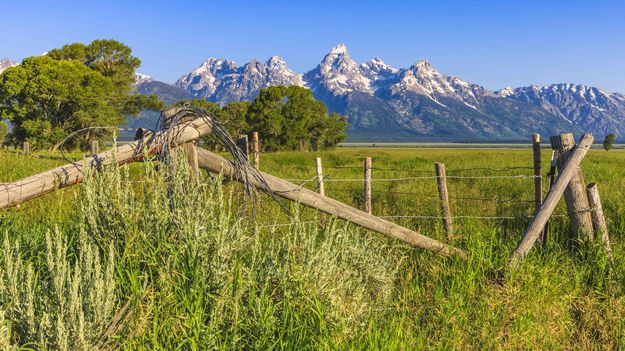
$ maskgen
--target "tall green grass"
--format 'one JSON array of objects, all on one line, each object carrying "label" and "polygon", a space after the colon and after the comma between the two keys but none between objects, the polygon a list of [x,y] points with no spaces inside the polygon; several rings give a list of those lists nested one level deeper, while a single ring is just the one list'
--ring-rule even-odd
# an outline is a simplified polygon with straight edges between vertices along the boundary
[{"label": "tall green grass", "polygon": [[[4,212],[0,224],[0,348],[60,349],[191,350],[220,349],[563,349],[622,349],[625,342],[622,316],[625,311],[625,266],[622,245],[622,180],[619,166],[624,154],[591,152],[584,165],[587,181],[598,181],[603,195],[614,246],[614,261],[610,261],[599,245],[586,244],[574,253],[566,247],[567,220],[553,220],[548,247],[533,250],[519,269],[504,277],[504,267],[527,221],[457,220],[461,238],[452,244],[469,251],[469,259],[439,257],[332,218],[323,221],[316,212],[291,204],[292,221],[266,196],[256,205],[242,194],[238,185],[204,175],[201,184],[192,184],[184,161],[172,169],[150,162],[88,175],[77,189],[69,189]],[[532,164],[529,151],[509,150],[342,150],[321,154],[325,164],[360,166],[362,156],[374,156],[374,167],[433,170],[433,160],[447,162],[448,175],[458,168]],[[374,190],[374,214],[437,214],[436,200],[409,195],[384,194],[384,190],[395,189],[405,193],[435,191],[435,183],[417,182],[380,184]],[[484,197],[531,197],[532,183],[496,181],[495,186],[477,181],[450,184],[451,193]],[[313,174],[307,165],[314,165],[314,153],[279,153],[265,156],[260,167],[285,178],[305,178]],[[494,204],[474,205],[455,203],[454,211],[475,214],[531,213],[531,203],[502,206]],[[358,206],[359,185],[333,184],[325,187],[328,194]],[[445,236],[437,220],[405,220],[401,223],[443,240]],[[358,168],[333,171],[336,177],[361,177]],[[24,159],[13,155],[7,158],[18,169]],[[12,180],[6,167],[1,169],[2,181]],[[348,192],[331,193],[342,185]],[[253,218],[251,206],[259,206]],[[381,172],[373,177],[392,177]],[[288,225],[265,226],[274,222]]]}]

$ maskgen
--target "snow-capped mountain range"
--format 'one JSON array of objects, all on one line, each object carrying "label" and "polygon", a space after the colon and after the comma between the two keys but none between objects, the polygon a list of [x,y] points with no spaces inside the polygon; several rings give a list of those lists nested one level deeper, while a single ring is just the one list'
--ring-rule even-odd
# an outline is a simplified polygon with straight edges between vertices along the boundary
[{"label": "snow-capped mountain range", "polygon": [[275,85],[298,85],[311,89],[315,97],[325,102],[329,110],[346,115],[350,121],[349,139],[407,140],[442,139],[482,140],[486,139],[513,140],[526,140],[531,133],[538,132],[548,135],[565,131],[594,133],[597,138],[613,132],[620,138],[625,138],[625,96],[617,93],[609,93],[597,88],[571,84],[556,84],[542,87],[534,86],[491,91],[479,85],[440,73],[426,60],[421,60],[407,68],[394,68],[377,57],[360,65],[351,58],[344,44],[333,47],[315,68],[302,74],[291,71],[283,59],[273,55],[265,64],[254,60],[240,67],[231,60],[212,58],[179,79],[175,85],[197,97],[220,103],[253,99],[262,88]]},{"label": "snow-capped mountain range", "polygon": [[262,88],[279,85],[303,85],[302,76],[288,69],[286,62],[278,56],[272,56],[265,63],[254,60],[240,67],[235,62],[228,60],[211,58],[198,67],[179,79],[176,85],[190,92],[197,97],[205,98],[211,101],[224,102],[250,100],[254,98]]},{"label": "snow-capped mountain range", "polygon": [[[315,97],[325,103],[329,110],[348,116],[348,140],[394,141],[407,140],[523,140],[535,132],[550,136],[564,131],[577,133],[592,132],[598,140],[609,133],[615,133],[620,140],[625,139],[625,95],[607,92],[598,88],[567,83],[515,88],[508,87],[497,91],[491,91],[479,85],[440,73],[426,60],[421,60],[407,68],[394,68],[377,57],[360,65],[351,58],[345,45],[341,44],[331,49],[314,69],[301,74],[292,71],[281,57],[273,56],[264,62],[253,60],[241,66],[231,60],[211,58],[183,76],[174,85],[160,82],[142,73],[136,73],[136,86],[139,93],[159,95],[167,103],[190,98],[202,98],[222,104],[230,102],[252,100],[262,88],[279,85],[297,85],[311,89]],[[9,67],[17,65],[13,60],[0,60],[0,72]]]}]

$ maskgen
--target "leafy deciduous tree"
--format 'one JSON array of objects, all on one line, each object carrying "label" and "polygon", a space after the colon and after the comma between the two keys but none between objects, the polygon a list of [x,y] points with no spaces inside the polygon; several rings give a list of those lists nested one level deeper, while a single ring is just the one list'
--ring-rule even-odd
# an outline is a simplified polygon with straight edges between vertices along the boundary
[{"label": "leafy deciduous tree", "polygon": [[[6,69],[0,77],[0,118],[10,120],[14,126],[12,137],[16,143],[27,140],[35,147],[47,147],[57,143],[71,133],[87,127],[104,126],[117,126],[124,122],[126,115],[135,115],[145,108],[157,109],[162,107],[162,103],[154,96],[147,96],[133,93],[134,72],[140,63],[139,59],[131,55],[131,49],[123,44],[113,40],[97,40],[88,45],[78,43],[66,45],[60,49],[53,50],[44,56],[27,58],[18,66]],[[92,135],[107,133],[102,130],[93,130],[70,142],[74,145],[82,141],[83,146]]]},{"label": "leafy deciduous tree", "polygon": [[[345,131],[347,123],[344,117],[336,113],[328,114],[326,107],[322,102],[315,100],[310,90],[296,86],[277,86],[262,89],[257,97],[251,102],[236,102],[230,103],[221,108],[216,104],[202,99],[177,102],[179,106],[186,104],[201,107],[214,114],[217,119],[225,124],[230,134],[234,136],[241,134],[249,134],[254,131],[258,131],[262,141],[262,148],[269,151],[286,150],[314,150],[330,148],[345,140]],[[203,140],[211,147],[217,147],[212,138],[208,137]]]},{"label": "leafy deciduous tree", "polygon": [[611,150],[616,139],[615,135],[611,133],[605,137],[603,144],[604,149],[607,151]]}]

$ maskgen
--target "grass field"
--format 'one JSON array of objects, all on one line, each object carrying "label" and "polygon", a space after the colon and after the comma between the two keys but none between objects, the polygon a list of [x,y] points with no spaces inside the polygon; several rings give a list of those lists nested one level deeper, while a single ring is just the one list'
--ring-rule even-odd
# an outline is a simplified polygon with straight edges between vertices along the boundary
[{"label": "grass field", "polygon": [[[548,246],[533,249],[519,269],[504,275],[508,258],[533,213],[533,178],[476,178],[481,176],[532,175],[532,150],[520,149],[341,149],[327,152],[262,154],[261,169],[314,189],[315,157],[322,157],[326,177],[326,195],[362,208],[362,158],[373,157],[373,214],[381,216],[403,216],[392,220],[436,239],[446,240],[439,218],[438,208],[433,162],[445,162],[448,176],[466,177],[449,179],[451,206],[459,236],[451,244],[469,252],[469,259],[439,257],[338,220],[323,220],[315,211],[286,204],[298,220],[292,221],[269,197],[263,196],[253,218],[251,201],[240,192],[240,186],[205,177],[201,186],[190,185],[184,167],[167,179],[148,162],[89,176],[81,186],[65,189],[0,213],[1,246],[0,259],[0,348],[73,349],[264,349],[416,349],[457,350],[508,349],[600,350],[625,348],[625,262],[624,239],[625,151],[590,150],[583,164],[586,183],[598,182],[609,226],[615,259],[611,262],[598,244],[581,243],[578,252],[567,248],[568,219],[558,216],[551,221]],[[9,182],[63,163],[50,155],[26,156],[0,151],[0,182]],[[549,153],[544,152],[543,175],[548,167]],[[562,202],[555,213],[567,212]]]}]

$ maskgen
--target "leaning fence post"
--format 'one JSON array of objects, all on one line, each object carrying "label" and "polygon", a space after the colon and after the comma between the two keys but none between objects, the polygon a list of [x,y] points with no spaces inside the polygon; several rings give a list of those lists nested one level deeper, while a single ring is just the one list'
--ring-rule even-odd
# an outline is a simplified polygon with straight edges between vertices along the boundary
[{"label": "leaning fence post", "polygon": [[440,204],[443,217],[442,219],[448,239],[451,239],[453,236],[453,223],[450,209],[448,191],[446,181],[445,164],[436,162],[435,165],[436,176],[439,195]]},{"label": "leaning fence post", "polygon": [[318,186],[318,191],[320,195],[325,196],[323,177],[322,162],[320,157],[316,157],[316,174]]},{"label": "leaning fence post", "polygon": [[30,154],[30,146],[28,141],[24,141],[23,144],[23,154],[28,155],[26,154]]},{"label": "leaning fence post", "polygon": [[99,152],[99,144],[98,140],[92,140],[90,146],[90,151],[91,155],[97,155]]},{"label": "leaning fence post", "polygon": [[364,192],[365,212],[372,214],[371,191],[371,172],[372,162],[371,157],[366,157],[364,164]]},{"label": "leaning fence post", "polygon": [[[552,188],[556,178],[557,156],[557,151],[552,150],[550,169],[548,175],[549,182],[548,189],[548,194]],[[546,246],[547,236],[549,226],[549,222],[547,221],[542,232],[540,240],[542,243],[543,248]]]},{"label": "leaning fence post", "polygon": [[[588,210],[589,206],[581,167],[577,167],[564,193],[565,200],[571,223],[571,238],[575,238],[580,233],[584,239],[590,240],[594,239],[591,215]],[[557,163],[559,172],[565,167],[575,144],[574,138],[572,132],[551,137],[550,140],[553,149],[558,151],[558,159]]]},{"label": "leaning fence post", "polygon": [[593,221],[596,231],[596,235],[598,235],[603,243],[604,244],[604,248],[607,254],[612,258],[612,252],[611,250],[608,232],[607,225],[600,198],[600,197],[596,183],[592,183],[587,186],[587,192],[590,206],[592,210],[592,217]]},{"label": "leaning fence post", "polygon": [[260,145],[259,136],[258,132],[253,132],[252,135],[252,141],[254,161],[254,165],[255,169],[259,170],[260,154]]},{"label": "leaning fence post", "polygon": [[594,139],[591,134],[585,134],[578,145],[571,150],[567,162],[561,170],[551,190],[548,194],[540,209],[532,221],[523,234],[522,238],[510,258],[510,267],[515,267],[524,258],[540,235],[547,221],[553,212],[564,192],[571,180],[575,175],[580,164],[591,146]]},{"label": "leaning fence post", "polygon": [[542,203],[542,187],[541,164],[541,153],[540,138],[540,134],[536,133],[532,135],[533,143],[533,150],[534,172],[535,210],[538,211]]},{"label": "leaning fence post", "polygon": [[238,147],[243,153],[247,158],[249,161],[249,149],[248,136],[246,135],[239,135],[239,137],[237,141],[237,145]]}]

